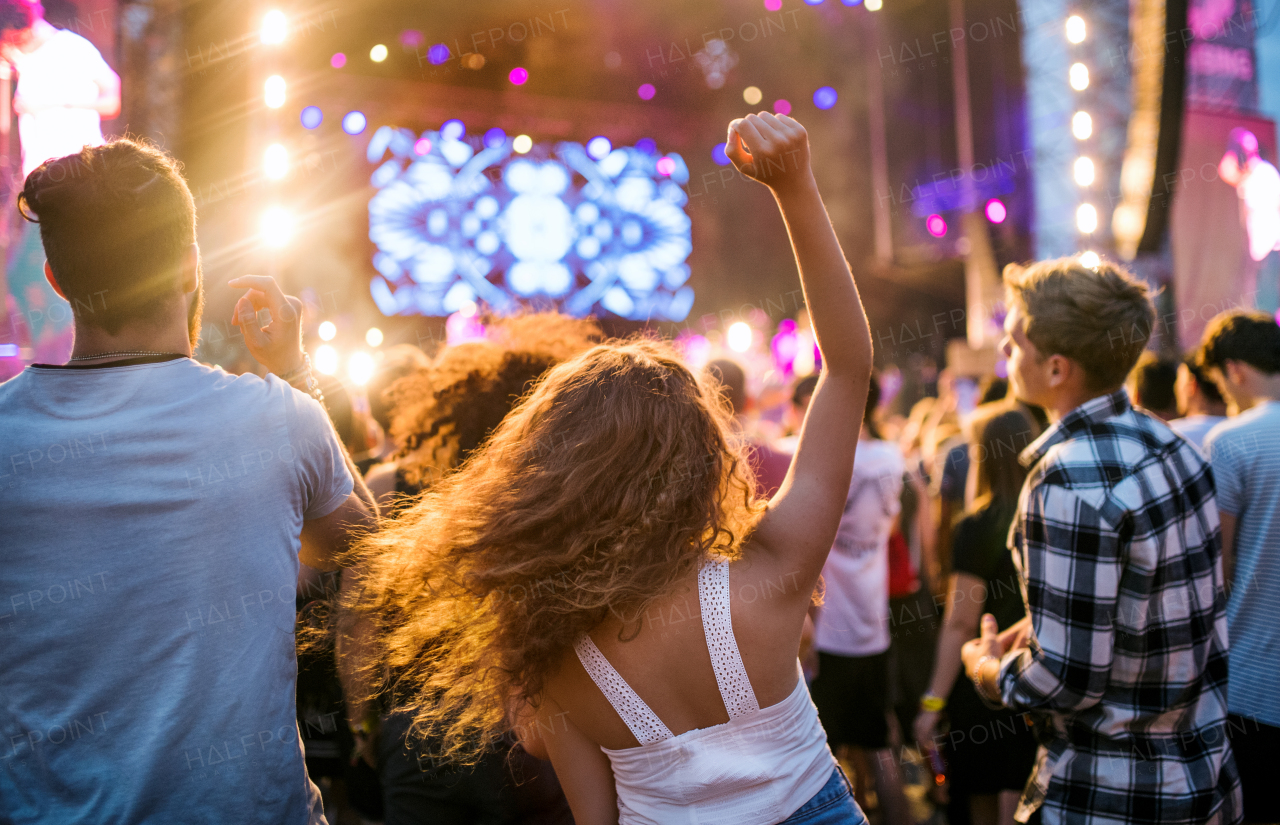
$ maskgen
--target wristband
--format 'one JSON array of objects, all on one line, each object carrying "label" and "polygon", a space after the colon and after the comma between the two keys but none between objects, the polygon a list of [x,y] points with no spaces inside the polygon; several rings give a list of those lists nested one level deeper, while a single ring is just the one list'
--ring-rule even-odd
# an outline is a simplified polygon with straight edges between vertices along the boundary
[{"label": "wristband", "polygon": [[927,712],[936,713],[944,710],[948,702],[945,698],[926,693],[921,697],[920,704],[920,708]]},{"label": "wristband", "polygon": [[998,694],[993,697],[988,691],[985,685],[982,675],[982,669],[988,660],[993,660],[999,663],[1000,658],[985,653],[977,662],[974,667],[974,676],[972,681],[978,694],[985,700],[998,704],[1002,704],[1001,698]]},{"label": "wristband", "polygon": [[291,383],[298,378],[311,372],[311,362],[308,354],[304,352],[302,364],[299,367],[278,376],[287,383]]}]

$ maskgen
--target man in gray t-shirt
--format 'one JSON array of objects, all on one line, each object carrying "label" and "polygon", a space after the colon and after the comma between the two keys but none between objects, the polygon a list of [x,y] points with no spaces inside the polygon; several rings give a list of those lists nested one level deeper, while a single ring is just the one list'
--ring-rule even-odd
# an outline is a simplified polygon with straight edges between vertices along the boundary
[{"label": "man in gray t-shirt", "polygon": [[1280,326],[1268,314],[1235,311],[1216,316],[1205,332],[1198,360],[1239,413],[1212,428],[1205,439],[1205,451],[1212,466],[1222,527],[1224,565],[1228,587],[1227,614],[1230,638],[1228,684],[1229,731],[1241,774],[1247,822],[1280,822],[1280,805],[1272,787],[1280,746],[1280,685],[1275,676],[1280,653]]},{"label": "man in gray t-shirt", "polygon": [[[76,347],[66,365],[33,365],[0,388],[0,820],[16,823],[117,822],[160,824],[210,822],[314,825],[325,822],[317,790],[307,777],[295,716],[294,596],[300,561],[330,570],[370,511],[319,401],[277,377],[233,376],[190,359],[198,328],[201,287],[192,198],[173,161],[158,150],[120,141],[46,164],[29,177],[21,199],[26,213],[39,219],[50,283],[75,309]],[[300,345],[297,305],[268,278],[246,278],[241,324],[254,357],[296,385],[314,388]],[[260,329],[251,313],[259,307],[271,310],[272,323]]]}]

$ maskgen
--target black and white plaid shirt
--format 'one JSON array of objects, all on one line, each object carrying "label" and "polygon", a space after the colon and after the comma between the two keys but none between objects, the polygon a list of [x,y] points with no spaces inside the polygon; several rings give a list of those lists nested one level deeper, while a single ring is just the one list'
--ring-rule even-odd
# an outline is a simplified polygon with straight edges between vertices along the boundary
[{"label": "black and white plaid shirt", "polygon": [[1039,806],[1045,824],[1060,823],[1234,823],[1241,820],[1241,784],[1226,736],[1227,636],[1219,519],[1210,469],[1196,449],[1158,420],[1132,409],[1124,390],[1093,399],[1074,410],[1023,451],[1021,461],[1031,469],[1009,538],[1034,632],[1029,648],[1009,653],[1000,664],[999,687],[1005,706],[1032,712],[1048,730],[1017,813],[1022,822]]}]

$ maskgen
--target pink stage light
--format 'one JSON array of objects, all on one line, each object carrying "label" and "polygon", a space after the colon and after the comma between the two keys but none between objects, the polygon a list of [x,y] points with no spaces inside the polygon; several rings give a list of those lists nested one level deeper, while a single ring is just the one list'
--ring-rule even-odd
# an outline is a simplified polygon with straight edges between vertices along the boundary
[{"label": "pink stage light", "polygon": [[334,69],[339,69],[345,66],[347,58],[344,53],[338,52],[333,55],[330,60],[330,64]]},{"label": "pink stage light", "polygon": [[792,109],[791,105],[787,99],[780,99],[775,101],[773,109],[776,114],[789,115]]},{"label": "pink stage light", "polygon": [[764,0],[764,7],[769,11],[779,11],[782,6],[781,0]]},{"label": "pink stage light", "polygon": [[656,169],[661,175],[668,176],[672,174],[675,170],[676,166],[674,159],[667,157],[663,157],[656,162]]},{"label": "pink stage light", "polygon": [[928,232],[935,237],[941,237],[945,236],[948,227],[944,218],[941,215],[935,214],[929,216],[926,221],[926,227]]},{"label": "pink stage light", "polygon": [[637,93],[642,100],[650,100],[655,96],[656,90],[654,85],[649,83],[644,83],[638,88]]},{"label": "pink stage light", "polygon": [[421,156],[428,154],[432,148],[432,143],[428,138],[423,137],[414,142],[414,153]]},{"label": "pink stage light", "polygon": [[988,220],[995,224],[1003,223],[1006,219],[1008,214],[1007,209],[1003,202],[996,198],[992,198],[985,204],[985,213]]},{"label": "pink stage light", "polygon": [[509,79],[512,84],[517,85],[522,85],[528,80],[529,74],[527,70],[522,67],[515,67],[509,74]]}]

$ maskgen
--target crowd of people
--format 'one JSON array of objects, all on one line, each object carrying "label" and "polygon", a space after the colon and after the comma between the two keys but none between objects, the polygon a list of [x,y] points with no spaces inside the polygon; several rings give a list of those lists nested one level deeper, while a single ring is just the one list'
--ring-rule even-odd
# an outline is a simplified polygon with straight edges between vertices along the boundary
[{"label": "crowd of people", "polygon": [[426,352],[393,347],[368,387],[368,428],[343,388],[313,374],[302,344],[302,304],[267,276],[241,276],[235,319],[262,374],[233,375],[194,360],[204,294],[192,196],[172,157],[125,139],[47,162],[28,176],[19,205],[40,230],[49,285],[75,307],[75,347],[67,364],[36,364],[0,387],[0,618],[5,664],[0,673],[0,822],[320,822],[463,823],[908,823],[918,816],[904,789],[904,765],[926,765],[932,800],[952,823],[1224,823],[1280,821],[1266,783],[1280,751],[1279,631],[1268,606],[1280,595],[1280,325],[1263,313],[1225,312],[1181,363],[1146,351],[1155,312],[1146,286],[1115,265],[1060,259],[1006,269],[1005,379],[987,375],[974,405],[956,375],[910,406],[873,372],[873,346],[856,285],[820,198],[803,126],[767,112],[730,123],[726,156],[774,194],[790,237],[822,365],[818,374],[796,380],[785,415],[762,416],[743,365],[721,359],[697,369],[654,335],[607,341],[594,321],[544,312],[491,320],[485,339]]}]

